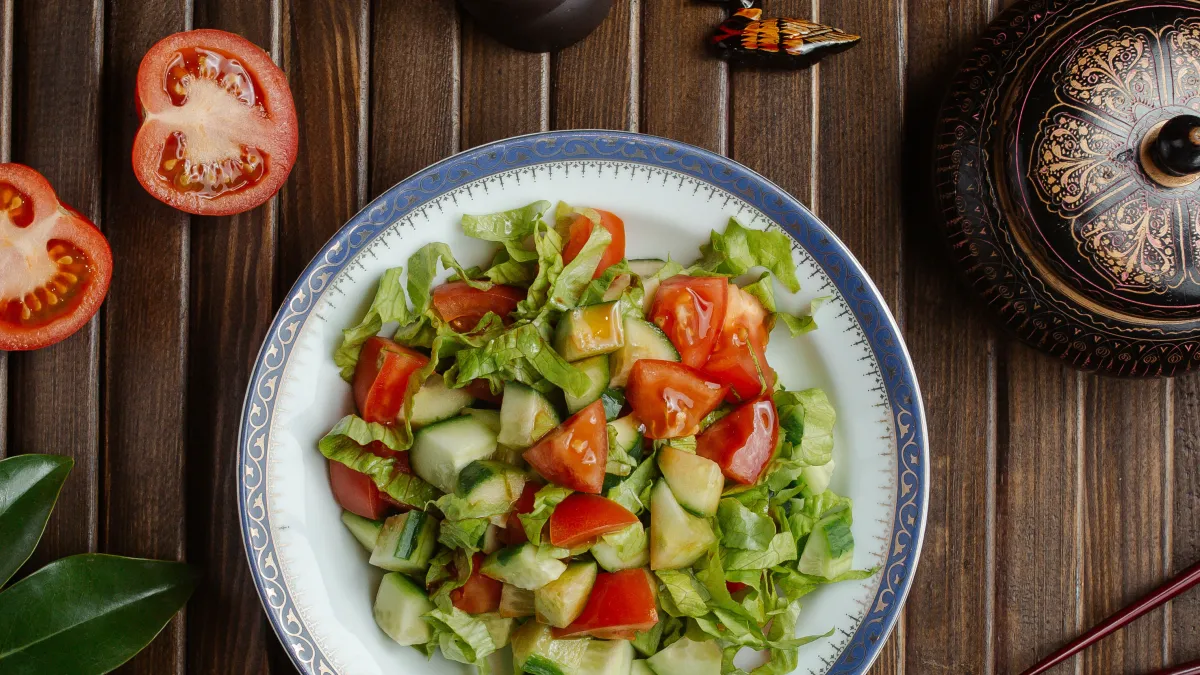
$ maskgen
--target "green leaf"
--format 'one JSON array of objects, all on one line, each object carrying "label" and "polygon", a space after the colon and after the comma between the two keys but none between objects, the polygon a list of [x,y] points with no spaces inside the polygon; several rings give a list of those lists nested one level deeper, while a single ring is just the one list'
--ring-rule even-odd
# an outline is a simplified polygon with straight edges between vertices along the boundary
[{"label": "green leaf", "polygon": [[563,245],[561,236],[552,228],[540,223],[534,230],[534,242],[537,255],[538,271],[529,287],[526,299],[519,303],[515,315],[519,319],[534,319],[541,314],[547,301],[551,285],[563,270],[562,251]]},{"label": "green leaf", "polygon": [[872,577],[879,571],[878,567],[865,570],[853,570],[842,574],[832,579],[811,575],[807,575],[785,566],[780,566],[771,569],[773,580],[787,597],[793,600],[803,597],[821,586],[834,583],[867,579]]},{"label": "green leaf", "polygon": [[430,308],[432,283],[437,274],[439,261],[446,269],[452,269],[471,286],[485,290],[491,287],[491,283],[471,281],[465,271],[456,260],[447,244],[439,242],[435,242],[426,245],[411,256],[408,261],[407,291],[414,308],[414,313],[418,315],[425,313]]},{"label": "green leaf", "polygon": [[464,215],[461,220],[462,227],[467,236],[483,240],[505,244],[519,242],[532,235],[540,222],[543,215],[551,206],[548,201],[538,201],[517,209],[480,216]]},{"label": "green leaf", "polygon": [[548,521],[555,507],[574,491],[564,487],[548,484],[538,490],[535,494],[533,510],[529,513],[519,515],[518,517],[530,542],[537,546],[542,545],[542,535],[543,527]]},{"label": "green leaf", "polygon": [[134,559],[98,554],[83,554],[53,562],[0,593],[0,671],[6,675],[46,675],[50,674],[99,675],[113,670],[143,649],[184,605],[200,579],[196,569],[182,563]]},{"label": "green leaf", "polygon": [[591,281],[603,254],[612,240],[611,232],[599,225],[594,225],[587,242],[574,259],[565,265],[552,284],[550,292],[549,305],[557,310],[566,310],[577,306],[584,291]]},{"label": "green leaf", "polygon": [[709,610],[707,603],[711,597],[706,588],[698,582],[692,574],[685,570],[655,570],[655,574],[662,583],[666,590],[666,594],[659,597],[663,604],[664,611],[674,616],[700,617],[708,614]]},{"label": "green leaf", "polygon": [[769,269],[790,292],[795,293],[801,289],[796,276],[789,237],[782,232],[747,229],[731,218],[724,233],[711,232],[710,243],[701,247],[702,258],[690,271],[699,271],[734,276],[745,274],[756,267]]},{"label": "green leaf", "polygon": [[398,430],[387,426],[366,422],[354,415],[348,415],[341,420],[318,443],[319,450],[326,458],[343,464],[372,478],[377,487],[399,502],[423,510],[428,503],[437,499],[440,493],[437,489],[417,476],[397,470],[394,458],[383,458],[369,451],[366,446],[375,441],[381,441],[391,449],[399,451],[406,448],[398,447],[396,438]]},{"label": "green leaf", "polygon": [[29,558],[35,550],[64,483],[73,465],[73,459],[61,456],[31,454],[16,456],[0,461],[0,543],[0,589]]},{"label": "green leaf", "polygon": [[359,324],[343,331],[343,342],[335,352],[334,357],[335,364],[340,368],[342,378],[348,382],[352,380],[362,345],[370,338],[379,333],[385,322],[396,322],[403,326],[411,320],[406,297],[400,279],[403,272],[402,266],[386,270],[380,280],[375,296],[369,309]]},{"label": "green leaf", "polygon": [[776,533],[775,522],[768,516],[752,511],[736,499],[724,498],[719,503],[717,518],[720,527],[722,544],[728,548],[755,551],[766,551]]},{"label": "green leaf", "polygon": [[766,551],[730,550],[724,564],[727,569],[733,570],[764,569],[776,566],[788,561],[797,560],[797,548],[796,543],[789,530],[774,535]]},{"label": "green leaf", "polygon": [[430,625],[446,658],[466,664],[477,664],[497,649],[486,624],[483,621],[454,607],[447,609],[437,608],[426,614],[424,618]]},{"label": "green leaf", "polygon": [[827,295],[813,300],[807,313],[795,315],[784,313],[776,315],[782,319],[789,331],[792,337],[796,337],[814,330],[818,327],[814,316],[821,306],[830,299]]},{"label": "green leaf", "polygon": [[453,549],[467,549],[473,552],[481,548],[484,536],[490,524],[487,518],[473,518],[462,520],[443,520],[440,525],[438,543]]},{"label": "green leaf", "polygon": [[834,443],[833,431],[836,420],[836,413],[825,392],[819,389],[809,389],[799,392],[799,399],[804,411],[804,433],[800,444],[794,447],[794,458],[813,466],[825,465],[831,460]]},{"label": "green leaf", "polygon": [[489,380],[510,381],[514,380],[533,386],[543,378],[573,395],[582,396],[592,384],[588,376],[573,366],[553,349],[534,324],[526,323],[500,334],[480,347],[459,351],[455,363],[446,374],[453,387],[464,387],[475,379],[485,378]]},{"label": "green leaf", "polygon": [[652,481],[657,475],[657,463],[653,454],[647,458],[623,480],[615,486],[608,490],[605,496],[621,505],[636,515],[642,512],[645,508],[645,503],[640,498],[640,494],[650,486]]},{"label": "green leaf", "polygon": [[[588,284],[578,302],[579,307],[605,302],[605,297],[613,283],[620,275],[630,273],[627,261],[623,260],[610,266],[598,278],[594,279]],[[614,288],[614,293],[619,292]]]},{"label": "green leaf", "polygon": [[468,498],[452,494],[444,494],[433,503],[442,512],[448,521],[467,521],[477,519],[484,519],[494,516],[505,514],[512,510],[511,504],[500,502],[473,502]]}]

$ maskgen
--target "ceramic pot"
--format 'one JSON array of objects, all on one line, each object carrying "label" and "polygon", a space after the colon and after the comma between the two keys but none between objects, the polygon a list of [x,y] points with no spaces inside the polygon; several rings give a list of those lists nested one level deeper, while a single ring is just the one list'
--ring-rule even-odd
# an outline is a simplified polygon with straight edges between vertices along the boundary
[{"label": "ceramic pot", "polygon": [[534,52],[548,52],[560,50],[583,39],[602,23],[611,10],[612,0],[460,0],[460,4],[476,21],[479,27],[509,47]]}]

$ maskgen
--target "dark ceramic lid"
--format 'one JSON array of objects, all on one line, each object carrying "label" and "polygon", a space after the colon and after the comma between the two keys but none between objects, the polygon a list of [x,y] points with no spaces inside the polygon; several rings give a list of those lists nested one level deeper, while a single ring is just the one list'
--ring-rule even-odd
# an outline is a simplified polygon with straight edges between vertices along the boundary
[{"label": "dark ceramic lid", "polygon": [[1082,368],[1127,376],[1168,375],[1200,366],[1200,180],[1200,5],[1200,0],[1045,0],[1021,2],[1001,15],[986,32],[951,86],[936,131],[936,183],[952,249],[972,284],[1021,338]]}]

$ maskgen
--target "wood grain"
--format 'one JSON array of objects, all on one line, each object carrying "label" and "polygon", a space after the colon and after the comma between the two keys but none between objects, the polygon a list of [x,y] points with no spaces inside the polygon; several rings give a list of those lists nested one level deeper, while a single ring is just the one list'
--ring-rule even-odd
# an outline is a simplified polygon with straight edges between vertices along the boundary
[{"label": "wood grain", "polygon": [[[241,474],[236,461],[240,417],[244,394],[255,357],[273,314],[277,203],[274,198],[260,208],[231,217],[193,217],[190,264],[195,271],[190,286],[187,435],[188,477],[187,510],[190,516],[187,543],[189,561],[206,570],[201,583],[189,605],[187,668],[188,673],[260,674],[269,672],[267,647],[278,643],[262,611],[244,554],[238,511],[237,485]],[[196,3],[194,25],[198,28],[215,28],[238,33],[270,52],[280,43],[276,30],[280,3],[257,0],[206,0]]]},{"label": "wood grain", "polygon": [[608,18],[586,39],[552,56],[553,83],[551,104],[552,114],[551,126],[556,129],[635,129],[639,102],[635,86],[640,68],[635,61],[640,45],[634,41],[640,28],[641,4],[638,0],[615,0]]},{"label": "wood grain", "polygon": [[549,129],[549,55],[518,51],[504,46],[483,32],[472,18],[464,16],[462,20],[462,51],[461,148],[465,149],[512,136]]},{"label": "wood grain", "polygon": [[[1174,504],[1171,573],[1177,573],[1200,560],[1200,377],[1181,377],[1174,382],[1173,436],[1174,454],[1172,458],[1174,478],[1173,489]],[[1171,604],[1170,663],[1183,663],[1200,659],[1200,593],[1194,591],[1178,598]]]},{"label": "wood grain", "polygon": [[[14,0],[1,0],[0,5],[0,162],[9,162],[11,157],[12,50],[13,46]],[[8,381],[8,353],[0,350],[0,459],[7,456],[9,392]]]},{"label": "wood grain", "polygon": [[[108,231],[107,222],[101,217],[100,122],[100,53],[103,43],[101,2],[59,1],[21,3],[14,8],[12,100],[11,159],[31,166],[46,175],[60,197]],[[9,354],[9,391],[8,453],[53,453],[71,456],[76,464],[65,486],[42,542],[26,569],[31,570],[62,556],[97,549],[100,419],[99,319],[95,319],[66,341],[38,351]]]},{"label": "wood grain", "polygon": [[642,23],[641,122],[639,129],[645,133],[666,136],[724,154],[727,150],[728,132],[727,106],[729,94],[726,65],[710,55],[706,47],[706,39],[727,14],[722,7],[683,0],[651,0],[642,3]]}]

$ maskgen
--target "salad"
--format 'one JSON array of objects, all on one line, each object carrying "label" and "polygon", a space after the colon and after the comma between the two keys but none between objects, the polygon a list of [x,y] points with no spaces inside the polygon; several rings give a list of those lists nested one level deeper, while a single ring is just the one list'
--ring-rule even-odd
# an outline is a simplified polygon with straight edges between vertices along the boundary
[{"label": "salad", "polygon": [[[357,412],[342,419],[319,443],[345,524],[384,574],[373,609],[377,625],[397,643],[489,671],[489,655],[510,644],[515,671],[543,675],[699,675],[743,672],[732,659],[742,648],[769,652],[753,675],[791,673],[800,645],[826,636],[795,637],[802,597],[824,584],[872,576],[876,570],[853,570],[852,501],[831,491],[834,410],[822,390],[788,391],[781,386],[764,352],[774,326],[781,323],[794,337],[817,327],[812,317],[777,311],[774,284],[799,292],[788,238],[782,233],[749,229],[732,220],[706,244],[690,267],[673,260],[626,260],[623,220],[607,211],[539,202],[508,212],[461,218],[465,234],[497,245],[486,266],[463,268],[445,243],[429,244],[381,277],[374,300],[360,323],[346,330],[334,360],[352,386]],[[434,285],[440,267],[452,272],[448,281]]]}]

